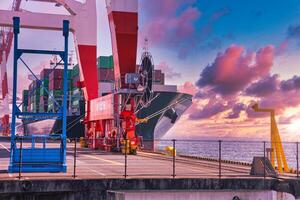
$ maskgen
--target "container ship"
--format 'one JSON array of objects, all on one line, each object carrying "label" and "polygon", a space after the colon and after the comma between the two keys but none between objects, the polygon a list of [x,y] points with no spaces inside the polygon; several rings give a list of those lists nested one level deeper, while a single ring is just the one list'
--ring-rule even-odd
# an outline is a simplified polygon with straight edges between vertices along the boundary
[{"label": "container ship", "polygon": [[[176,85],[165,85],[165,74],[160,70],[154,69],[152,77],[152,98],[147,104],[139,106],[136,112],[138,118],[148,118],[147,123],[143,123],[137,124],[136,129],[137,135],[143,137],[145,148],[152,148],[153,144],[153,140],[162,138],[176,122],[184,112],[192,103],[192,96],[188,94],[178,92]],[[42,81],[43,87],[36,81],[32,81],[27,90],[23,90],[22,103],[22,110],[29,112],[49,112],[58,111],[62,101],[62,77],[63,69],[51,69],[57,64],[51,60],[48,68],[43,68],[39,75]],[[84,137],[85,128],[83,121],[85,114],[85,103],[83,93],[79,87],[79,65],[69,66],[68,75],[68,104],[67,131],[67,138]],[[104,96],[113,92],[115,82],[113,56],[100,56],[97,60],[99,91],[99,96]],[[38,132],[46,134],[57,134],[61,133],[61,120],[53,120],[47,119],[36,121],[23,119],[23,127],[24,135],[30,135],[31,133]]]}]

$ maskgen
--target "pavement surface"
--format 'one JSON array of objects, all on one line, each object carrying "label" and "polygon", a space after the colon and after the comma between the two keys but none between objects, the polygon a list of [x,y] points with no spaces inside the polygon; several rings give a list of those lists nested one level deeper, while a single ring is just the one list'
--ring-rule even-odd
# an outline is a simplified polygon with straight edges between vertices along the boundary
[{"label": "pavement surface", "polygon": [[[111,178],[124,178],[126,173],[128,178],[173,178],[173,158],[169,156],[155,153],[144,152],[140,152],[136,155],[128,155],[127,160],[127,167],[125,164],[125,156],[121,154],[104,152],[99,150],[93,150],[80,147],[79,142],[77,145],[76,167],[74,169],[74,143],[68,143],[67,148],[67,173],[22,173],[20,178],[24,180],[39,179],[73,179],[74,171],[75,170],[76,179],[88,179]],[[176,178],[219,178],[219,163],[215,161],[202,160],[177,156],[175,160],[175,170]],[[0,180],[14,180],[19,179],[19,173],[8,173],[9,158],[10,152],[10,141],[0,141]],[[221,170],[222,178],[251,178],[250,173],[250,166],[241,165],[226,163],[221,163]],[[294,178],[295,174],[282,174],[281,177]],[[30,145],[25,143],[24,146],[25,147]],[[57,144],[51,144],[49,145],[57,146]]]}]

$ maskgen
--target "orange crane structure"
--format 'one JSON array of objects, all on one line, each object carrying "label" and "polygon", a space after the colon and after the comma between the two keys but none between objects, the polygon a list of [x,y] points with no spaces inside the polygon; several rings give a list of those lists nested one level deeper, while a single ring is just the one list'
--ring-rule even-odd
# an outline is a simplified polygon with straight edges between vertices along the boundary
[{"label": "orange crane structure", "polygon": [[289,172],[289,168],[287,163],[283,147],[280,136],[275,117],[275,109],[263,108],[259,108],[258,104],[254,104],[252,107],[255,112],[263,112],[270,113],[270,118],[271,132],[270,137],[271,135],[271,145],[270,160],[273,167],[275,168],[275,153],[276,155],[276,160],[279,173],[280,172]]},{"label": "orange crane structure", "polygon": [[[7,62],[6,62],[10,53],[12,43],[13,35],[13,30],[14,29],[10,28],[1,27],[0,32],[0,54],[1,78],[0,82],[2,91],[1,97],[2,103],[4,109],[2,110],[0,124],[1,122],[2,128],[2,135],[7,137],[10,133],[9,112],[10,114],[9,107],[9,93],[8,89],[7,70]],[[14,0],[11,9],[13,11],[18,11],[20,10],[21,0]]]}]

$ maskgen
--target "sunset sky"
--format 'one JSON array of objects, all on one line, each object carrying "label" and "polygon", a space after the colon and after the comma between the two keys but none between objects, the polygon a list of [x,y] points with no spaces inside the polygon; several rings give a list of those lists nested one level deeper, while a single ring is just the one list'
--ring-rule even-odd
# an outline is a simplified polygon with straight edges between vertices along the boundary
[{"label": "sunset sky", "polygon": [[[149,39],[149,47],[154,59],[156,67],[162,69],[166,74],[167,84],[175,84],[180,86],[180,90],[194,95],[193,105],[173,128],[169,132],[167,136],[169,138],[233,139],[250,140],[269,139],[269,116],[255,113],[249,107],[256,101],[262,106],[276,109],[278,124],[283,140],[290,141],[300,140],[300,11],[299,0],[263,0],[242,1],[224,0],[140,0],[139,13],[139,57],[145,36]],[[20,46],[28,48],[57,49],[62,48],[62,38],[60,32],[51,32],[26,30],[22,30],[20,37]],[[104,0],[98,0],[98,55],[111,55],[110,35]],[[24,1],[21,9],[37,12],[65,13],[64,8],[55,8],[53,4]],[[48,63],[49,57],[37,56],[24,58],[38,73]],[[20,75],[21,86],[19,92],[29,84],[27,77],[28,72],[24,68]],[[0,9],[9,9],[12,0],[0,0]],[[11,81],[12,56],[10,56],[8,64],[8,73]],[[70,49],[74,49],[73,42]]]}]

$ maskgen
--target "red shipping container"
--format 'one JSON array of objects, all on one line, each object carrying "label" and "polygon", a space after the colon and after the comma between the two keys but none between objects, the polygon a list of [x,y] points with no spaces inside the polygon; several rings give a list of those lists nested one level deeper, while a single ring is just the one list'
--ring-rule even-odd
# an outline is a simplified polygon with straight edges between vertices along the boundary
[{"label": "red shipping container", "polygon": [[28,103],[27,101],[28,108],[31,106],[29,106],[31,103],[31,99],[29,94],[28,99]]},{"label": "red shipping container", "polygon": [[111,95],[108,95],[91,100],[91,105],[90,103],[91,109],[90,118],[92,121],[97,120],[110,119],[114,119],[114,94],[109,94]]},{"label": "red shipping container", "polygon": [[49,79],[51,80],[52,79],[62,79],[63,77],[63,69],[57,69],[53,70],[49,75]]},{"label": "red shipping container", "polygon": [[62,90],[63,88],[63,79],[50,79],[49,82],[49,90]]},{"label": "red shipping container", "polygon": [[154,82],[158,82],[162,84],[164,84],[164,72],[163,74],[161,70],[155,70],[154,73]]},{"label": "red shipping container", "polygon": [[41,106],[49,104],[48,103],[48,96],[40,96],[40,104]]},{"label": "red shipping container", "polygon": [[52,71],[52,69],[43,69],[40,73],[40,79],[42,80],[46,78],[49,78],[49,76]]}]

